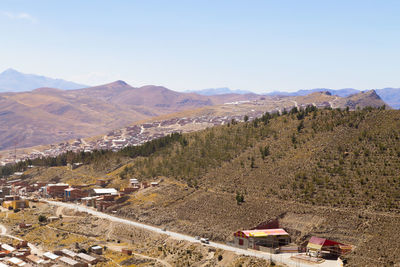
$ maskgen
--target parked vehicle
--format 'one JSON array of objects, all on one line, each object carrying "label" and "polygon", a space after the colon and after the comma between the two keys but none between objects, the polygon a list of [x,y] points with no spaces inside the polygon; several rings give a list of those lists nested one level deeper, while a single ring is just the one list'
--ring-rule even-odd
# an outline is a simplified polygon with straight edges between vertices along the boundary
[{"label": "parked vehicle", "polygon": [[209,244],[209,239],[207,238],[202,238],[201,237],[200,242],[205,244]]}]

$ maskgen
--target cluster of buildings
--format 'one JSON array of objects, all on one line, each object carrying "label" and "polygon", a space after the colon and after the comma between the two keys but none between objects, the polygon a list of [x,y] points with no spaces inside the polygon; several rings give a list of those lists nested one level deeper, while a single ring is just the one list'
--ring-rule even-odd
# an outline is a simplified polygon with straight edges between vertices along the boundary
[{"label": "cluster of buildings", "polygon": [[[110,150],[117,151],[127,146],[134,146],[139,145],[151,140],[162,137],[175,132],[188,132],[199,129],[229,123],[232,119],[239,121],[243,121],[243,115],[231,115],[223,116],[206,115],[180,118],[173,118],[160,121],[156,121],[128,127],[112,131],[98,140],[93,140],[77,139],[73,141],[50,145],[48,148],[41,151],[35,150],[28,153],[19,153],[15,155],[13,151],[11,151],[0,159],[0,166],[25,160],[43,157],[54,157],[59,155],[68,151],[79,152],[90,152],[94,150]],[[264,112],[252,110],[247,113],[250,120],[263,115]]]},{"label": "cluster of buildings", "polygon": [[174,118],[140,124],[112,131],[101,138],[96,140],[77,139],[73,141],[50,145],[50,147],[41,151],[35,150],[28,153],[20,153],[15,155],[14,151],[10,151],[0,159],[0,166],[24,160],[45,157],[54,157],[59,155],[68,151],[79,152],[89,152],[100,149],[117,151],[127,146],[132,146],[139,145],[151,140],[176,132],[189,132],[213,126],[225,124],[229,122],[233,119],[237,121],[243,121],[244,114],[248,116],[250,120],[262,116],[267,109],[270,112],[282,112],[284,106],[288,110],[295,106],[304,108],[311,104],[319,108],[332,107],[332,103],[319,101],[315,103],[298,103],[295,101],[276,96],[271,100],[266,100],[264,96],[257,100],[245,101],[236,101],[224,104],[229,109],[233,107],[235,112],[231,112],[231,114],[223,116],[209,115]]},{"label": "cluster of buildings", "polygon": [[262,225],[250,230],[235,231],[232,245],[239,248],[257,250],[272,253],[296,253],[305,252],[305,254],[299,256],[304,260],[311,258],[337,258],[347,253],[352,251],[353,247],[349,245],[323,238],[312,236],[307,242],[305,246],[300,247],[295,245],[291,245],[291,239],[290,234],[283,229],[279,227],[279,222],[273,221],[272,223]]},{"label": "cluster of buildings", "polygon": [[0,244],[0,267],[11,266],[25,267],[32,266],[62,266],[85,267],[93,265],[105,259],[101,256],[104,248],[96,245],[89,248],[90,253],[80,252],[76,252],[66,249],[50,252],[45,252],[41,255],[33,254],[32,253],[27,241],[20,241],[17,245],[11,244]]},{"label": "cluster of buildings", "polygon": [[52,183],[38,182],[31,184],[24,180],[18,179],[8,181],[4,179],[0,179],[0,200],[4,208],[11,209],[21,209],[29,207],[28,197],[33,200],[41,198],[50,198],[65,201],[74,202],[78,201],[84,204],[95,208],[101,212],[111,206],[116,204],[121,197],[131,194],[141,189],[158,186],[159,182],[139,182],[137,179],[133,178],[129,180],[129,185],[119,190],[112,188],[105,188],[108,182],[106,179],[98,179],[95,184],[86,185],[86,184],[72,186],[66,183]]}]

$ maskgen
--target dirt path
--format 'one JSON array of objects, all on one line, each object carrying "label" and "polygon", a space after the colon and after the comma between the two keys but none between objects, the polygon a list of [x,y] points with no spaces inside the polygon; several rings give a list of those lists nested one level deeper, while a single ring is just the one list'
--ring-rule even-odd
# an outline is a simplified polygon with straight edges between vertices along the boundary
[{"label": "dirt path", "polygon": [[329,101],[329,103],[332,109],[336,108],[335,107],[334,103],[338,98],[339,97],[335,96],[335,99],[331,101]]}]

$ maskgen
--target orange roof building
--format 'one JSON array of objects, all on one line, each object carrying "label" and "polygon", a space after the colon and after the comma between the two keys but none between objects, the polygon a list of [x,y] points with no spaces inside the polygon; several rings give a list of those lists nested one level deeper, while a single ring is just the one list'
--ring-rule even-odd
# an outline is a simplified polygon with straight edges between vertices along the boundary
[{"label": "orange roof building", "polygon": [[290,235],[283,229],[279,228],[277,229],[265,229],[245,230],[234,233],[234,245],[241,248],[245,248],[260,249],[260,247],[270,247],[275,248],[286,245],[290,243]]}]

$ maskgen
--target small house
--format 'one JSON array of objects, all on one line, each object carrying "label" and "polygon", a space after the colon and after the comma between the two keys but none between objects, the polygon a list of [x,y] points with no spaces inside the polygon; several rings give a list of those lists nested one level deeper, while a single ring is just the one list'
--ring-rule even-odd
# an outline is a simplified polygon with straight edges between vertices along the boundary
[{"label": "small house", "polygon": [[63,256],[59,258],[58,261],[63,264],[67,266],[78,267],[85,267],[88,265],[85,263],[81,263],[73,259]]},{"label": "small house", "polygon": [[254,230],[249,230],[239,231],[234,234],[234,242],[235,246],[246,249],[249,248],[258,250],[262,247],[267,247],[276,248],[280,246],[284,246],[289,244],[291,239],[288,233],[283,229],[258,229]]},{"label": "small house", "polygon": [[76,257],[80,260],[81,260],[85,262],[92,265],[96,264],[98,261],[98,259],[94,257],[84,253],[80,253],[76,255],[78,256]]},{"label": "small house", "polygon": [[64,200],[69,201],[73,201],[78,200],[82,198],[87,196],[88,194],[84,191],[82,189],[76,188],[66,188],[68,189],[64,189]]},{"label": "small house", "polygon": [[60,256],[57,255],[53,253],[49,252],[45,252],[44,254],[43,252],[43,257],[46,259],[53,261],[57,260]]},{"label": "small house", "polygon": [[12,252],[16,251],[16,248],[13,247],[7,244],[1,244],[1,248],[3,251],[7,251]]},{"label": "small house", "polygon": [[76,258],[77,255],[78,254],[68,249],[63,249],[60,251],[62,255],[72,258]]},{"label": "small house", "polygon": [[132,255],[132,250],[131,249],[123,248],[121,251],[121,253],[129,256]]},{"label": "small house", "polygon": [[324,238],[317,237],[313,236],[314,237],[311,237],[307,245],[307,254],[311,256],[317,257],[332,256],[340,256],[349,252],[352,250],[352,246],[344,244]]},{"label": "small house", "polygon": [[126,187],[122,189],[121,192],[125,194],[130,194],[134,192],[139,190],[139,187]]},{"label": "small house", "polygon": [[7,258],[7,262],[12,266],[16,266],[20,267],[28,265],[27,264],[27,263],[20,259],[15,257],[13,257],[8,259]]},{"label": "small house", "polygon": [[33,254],[26,256],[26,260],[31,263],[39,266],[43,266],[43,265],[45,262],[45,260],[35,255],[31,255]]},{"label": "small house", "polygon": [[27,224],[23,222],[19,224],[19,228],[22,229],[24,229],[32,227],[32,224]]},{"label": "small house", "polygon": [[132,178],[131,180],[130,178],[130,185],[135,188],[139,188],[140,186],[139,187],[139,182],[136,178]]},{"label": "small house", "polygon": [[13,208],[11,209],[18,209],[29,208],[29,201],[26,199],[22,199],[18,197],[20,196],[11,196],[15,199],[13,200],[7,200],[7,197],[10,197],[8,196],[6,196],[6,200],[4,202],[3,200],[2,206],[7,209]]},{"label": "small house", "polygon": [[90,195],[93,196],[112,195],[117,195],[118,193],[118,191],[116,189],[112,188],[95,188],[91,190]]},{"label": "small house", "polygon": [[92,246],[90,249],[92,252],[98,255],[102,255],[103,249],[101,246],[95,245],[97,246]]},{"label": "small house", "polygon": [[51,197],[55,198],[58,197],[63,198],[64,196],[64,190],[70,187],[69,186],[68,184],[59,183],[57,184],[49,184],[45,186],[44,185],[44,190],[43,192],[45,197]]}]

